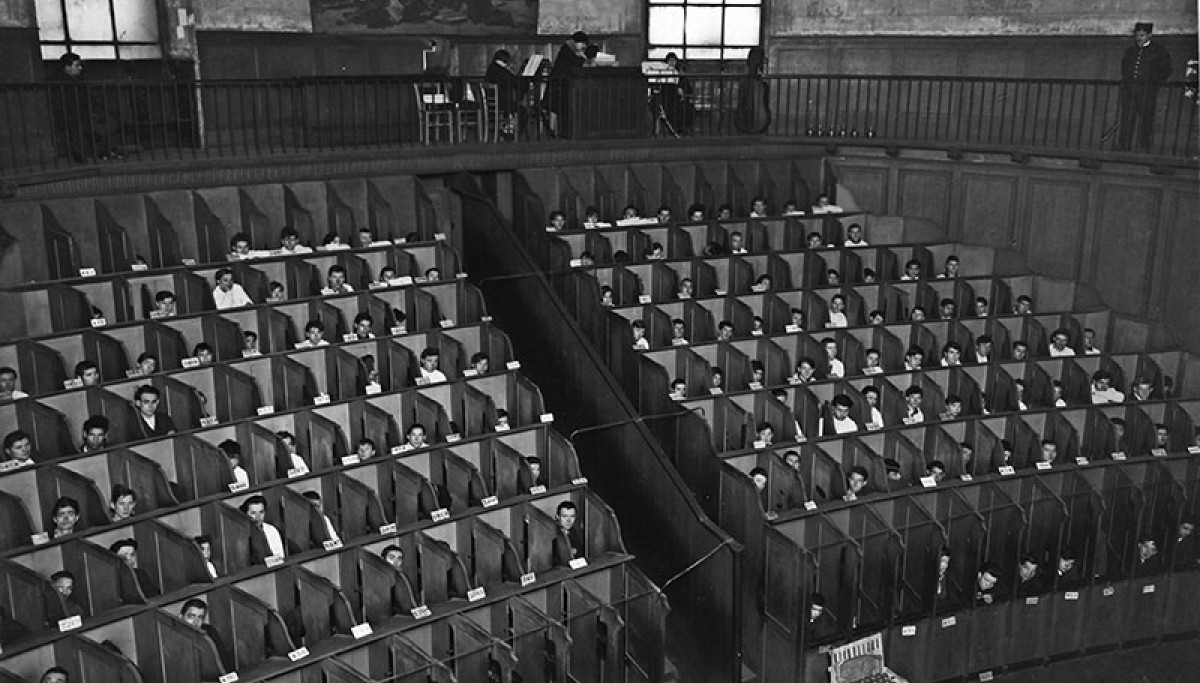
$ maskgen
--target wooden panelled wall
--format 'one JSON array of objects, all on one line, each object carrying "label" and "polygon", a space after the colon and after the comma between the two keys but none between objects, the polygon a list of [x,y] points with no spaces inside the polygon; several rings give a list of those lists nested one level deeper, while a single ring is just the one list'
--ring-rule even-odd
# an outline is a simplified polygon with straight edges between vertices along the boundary
[{"label": "wooden panelled wall", "polygon": [[966,158],[956,161],[932,155],[891,157],[880,156],[850,155],[832,160],[841,184],[853,194],[860,207],[873,212],[929,219],[944,227],[947,237],[969,243],[1012,249],[1022,254],[1037,273],[1085,282],[1096,288],[1107,304],[1119,312],[1163,323],[1175,334],[1175,341],[1193,353],[1200,353],[1200,278],[1196,274],[1200,251],[1200,189],[1195,172],[1171,176],[1151,174],[1142,167],[1092,170],[1065,163],[1056,166],[1012,163],[1004,158]]},{"label": "wooden panelled wall", "polygon": [[[422,72],[422,54],[429,42],[428,37],[415,35],[390,35],[370,36],[350,35],[259,33],[224,31],[202,31],[198,35],[201,77],[206,80],[233,79],[268,79],[342,75],[355,76],[417,74]],[[430,57],[430,67],[457,64],[452,72],[462,76],[483,76],[496,49],[505,48],[514,54],[518,63],[530,54],[555,54],[560,43],[553,37],[521,36],[489,39],[485,37],[438,37],[442,49]],[[636,64],[640,58],[641,40],[635,36],[607,36],[599,39],[608,50],[627,62]]]},{"label": "wooden panelled wall", "polygon": [[[1120,63],[1123,51],[1133,43],[1131,35],[1100,36],[1041,35],[910,36],[850,35],[828,36],[771,36],[768,40],[771,72],[787,74],[897,75],[1028,78],[1115,79],[1120,78]],[[1187,59],[1196,56],[1196,36],[1191,35],[1156,35],[1155,39],[1166,47],[1172,59],[1172,78],[1182,79]]]}]

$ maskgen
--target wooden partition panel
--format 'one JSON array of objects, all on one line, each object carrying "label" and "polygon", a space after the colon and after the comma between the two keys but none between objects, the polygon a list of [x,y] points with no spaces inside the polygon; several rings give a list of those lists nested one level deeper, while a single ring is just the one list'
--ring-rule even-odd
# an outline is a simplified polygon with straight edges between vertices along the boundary
[{"label": "wooden partition panel", "polygon": [[0,537],[0,551],[27,545],[33,530],[32,520],[24,502],[19,498],[6,492],[0,492]]},{"label": "wooden partition panel", "polygon": [[212,581],[199,548],[193,540],[179,531],[156,520],[149,520],[135,525],[134,536],[139,545],[138,551],[139,567],[147,572],[157,586],[161,587],[163,593],[169,593],[192,585],[208,583]]},{"label": "wooden partition panel", "polygon": [[[1186,222],[1181,217],[1196,214],[1200,201],[1193,173],[1167,178],[1104,169],[1056,168],[1024,165],[996,159],[981,163],[952,160],[926,160],[853,157],[833,161],[839,177],[861,208],[876,213],[933,219],[950,239],[1021,252],[1035,272],[1079,280],[1091,286],[1116,311],[1161,322],[1193,353],[1197,352],[1195,329],[1200,329],[1200,312],[1185,303],[1200,293],[1185,261],[1175,257],[1172,246],[1182,243]],[[1142,226],[1139,240],[1124,239],[1130,225]],[[993,310],[1010,310],[998,296]],[[1168,340],[1157,335],[1150,343],[1160,345]],[[1035,212],[1029,206],[1043,207]]]},{"label": "wooden partition panel", "polygon": [[112,482],[124,484],[136,492],[138,496],[138,513],[144,513],[163,507],[171,507],[179,503],[161,464],[151,459],[125,449],[112,449],[107,454],[109,475]]},{"label": "wooden partition panel", "polygon": [[321,548],[324,541],[328,539],[327,529],[322,515],[318,513],[312,503],[291,488],[282,488],[280,494],[279,508],[282,523],[278,526],[290,553],[305,552],[312,549]]},{"label": "wooden partition panel", "polygon": [[387,483],[387,487],[380,492],[385,514],[399,526],[412,523],[425,518],[437,507],[437,496],[429,480],[411,469],[395,461],[382,463],[379,467],[381,472],[381,480]]},{"label": "wooden partition panel", "polygon": [[73,599],[82,605],[88,614],[97,615],[118,608],[123,604],[121,587],[136,584],[132,571],[119,557],[105,549],[80,539],[63,545],[63,566],[76,577]]},{"label": "wooden partition panel", "polygon": [[[66,417],[58,411],[34,400],[25,400],[16,404],[16,427],[29,434],[34,445],[34,460],[51,459],[63,454],[75,452],[72,434],[74,430],[69,428]],[[115,434],[125,434],[119,431]]]},{"label": "wooden partition panel", "polygon": [[235,574],[251,567],[250,551],[251,523],[248,517],[235,508],[220,502],[214,502],[203,507],[201,511],[202,525],[205,534],[212,538],[212,561],[222,576]]},{"label": "wooden partition panel", "polygon": [[36,572],[14,562],[0,561],[0,606],[4,611],[4,638],[6,646],[11,646],[15,640],[41,633],[47,626],[49,613],[58,618],[61,608],[47,610],[48,601],[57,600],[57,594],[46,579]]},{"label": "wooden partition panel", "polygon": [[44,528],[53,530],[52,507],[57,498],[66,497],[73,499],[80,505],[79,520],[75,527],[76,531],[108,524],[107,497],[99,491],[94,480],[63,467],[50,466],[39,468],[36,472],[39,496],[47,507],[43,512],[46,520]]},{"label": "wooden partition panel", "polygon": [[460,558],[451,550],[447,544],[420,533],[417,540],[421,575],[422,596],[427,604],[440,604],[452,598],[464,598],[469,587],[467,571]]},{"label": "wooden partition panel", "polygon": [[527,507],[524,519],[525,527],[524,531],[525,535],[524,562],[528,571],[540,573],[551,569],[555,567],[553,548],[558,532],[557,523],[546,514],[532,507]]},{"label": "wooden partition panel", "polygon": [[85,637],[79,636],[69,636],[53,643],[54,661],[72,673],[72,678],[78,677],[81,681],[110,681],[114,683],[143,683],[143,676],[132,661],[124,655]]},{"label": "wooden partition panel", "polygon": [[209,613],[209,623],[229,639],[237,671],[264,661],[273,656],[283,656],[296,649],[279,614],[259,599],[235,587],[225,586],[208,593]]},{"label": "wooden partition panel", "polygon": [[299,608],[304,624],[306,644],[315,644],[328,639],[336,634],[349,634],[354,621],[349,601],[341,591],[328,580],[297,566],[292,574],[292,583]]},{"label": "wooden partition panel", "polygon": [[32,397],[61,390],[67,376],[66,362],[60,353],[40,343],[29,341],[19,341],[17,345],[18,362],[17,366],[21,379],[21,388]]},{"label": "wooden partition panel", "polygon": [[[337,493],[335,511],[330,516],[336,515],[340,523],[337,526],[344,540],[350,541],[365,535],[378,533],[379,528],[386,523],[386,518],[381,504],[374,489],[357,480],[339,473],[334,480]],[[330,503],[329,508],[335,508]]]},{"label": "wooden partition panel", "polygon": [[137,615],[133,621],[135,640],[137,647],[138,667],[146,683],[172,683],[177,681],[204,680],[214,680],[225,673],[217,647],[203,632],[186,624],[182,620],[158,611],[150,610]]},{"label": "wooden partition panel", "polygon": [[303,407],[312,404],[312,399],[319,393],[312,373],[307,367],[286,356],[271,359],[272,376],[274,385],[273,389],[274,403],[277,410]]}]

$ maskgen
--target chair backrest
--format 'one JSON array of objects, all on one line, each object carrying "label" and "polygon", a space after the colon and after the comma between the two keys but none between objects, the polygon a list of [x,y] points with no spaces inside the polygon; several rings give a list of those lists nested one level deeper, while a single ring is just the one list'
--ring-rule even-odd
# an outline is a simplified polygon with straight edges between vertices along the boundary
[{"label": "chair backrest", "polygon": [[412,84],[415,98],[419,110],[423,111],[431,105],[449,104],[450,97],[445,83],[438,81],[432,82],[417,82]]},{"label": "chair backrest", "polygon": [[482,94],[482,100],[486,114],[491,120],[498,120],[499,108],[499,92],[498,87],[495,83],[483,82],[476,85]]},{"label": "chair backrest", "polygon": [[470,84],[471,88],[476,91],[477,100],[480,104],[482,113],[482,130],[486,131],[488,139],[493,141],[498,139],[501,125],[499,107],[499,90],[496,83],[484,82]]}]

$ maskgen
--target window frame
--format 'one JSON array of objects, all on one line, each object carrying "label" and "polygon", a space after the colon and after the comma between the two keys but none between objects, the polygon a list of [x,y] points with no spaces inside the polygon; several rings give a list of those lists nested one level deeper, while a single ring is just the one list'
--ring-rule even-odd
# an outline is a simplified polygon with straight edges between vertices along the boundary
[{"label": "window frame", "polygon": [[[46,56],[46,47],[58,47],[61,53],[76,52],[75,46],[92,46],[113,48],[112,59],[118,61],[150,60],[163,58],[166,53],[163,28],[162,10],[159,0],[143,0],[151,7],[154,14],[153,23],[157,37],[153,40],[120,40],[117,21],[117,3],[127,3],[133,0],[106,0],[109,25],[113,38],[109,40],[93,40],[73,39],[71,35],[72,18],[68,12],[68,0],[43,0],[48,3],[53,2],[57,4],[62,18],[62,39],[45,39],[43,31],[41,17],[38,17],[38,43],[44,59],[53,59]],[[151,57],[142,56],[130,57],[122,57],[122,48],[152,47],[157,49],[158,55]],[[78,26],[79,17],[73,18]],[[35,15],[37,5],[42,3],[35,1]]]},{"label": "window frame", "polygon": [[[744,59],[744,54],[755,47],[763,47],[765,15],[769,8],[767,0],[647,0],[644,4],[644,13],[646,44],[646,54],[650,55],[656,51],[677,52],[684,61],[723,61],[737,59]],[[689,45],[687,41],[687,13],[689,8],[717,8],[721,9],[720,40],[719,44],[697,45]],[[651,10],[655,7],[681,7],[684,13],[683,39],[681,44],[668,45],[664,44],[656,44],[651,41]],[[731,45],[726,42],[725,27],[726,11],[731,8],[757,8],[759,12],[759,21],[756,44],[752,45]],[[720,56],[700,57],[687,55],[689,49],[695,50],[702,49],[717,50]],[[727,54],[731,51],[736,51],[734,55]]]}]

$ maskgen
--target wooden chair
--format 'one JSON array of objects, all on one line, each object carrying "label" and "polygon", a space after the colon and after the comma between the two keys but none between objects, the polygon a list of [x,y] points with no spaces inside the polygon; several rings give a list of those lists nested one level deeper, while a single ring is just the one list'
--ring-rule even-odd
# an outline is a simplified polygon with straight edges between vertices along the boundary
[{"label": "wooden chair", "polygon": [[481,83],[465,82],[463,89],[463,100],[455,110],[455,133],[459,142],[467,141],[472,131],[479,142],[485,142],[490,139],[489,130],[490,112],[486,99]]},{"label": "wooden chair", "polygon": [[447,141],[453,143],[455,139],[455,111],[446,84],[438,82],[412,83],[415,100],[418,112],[420,139],[426,145],[430,144],[437,138],[440,131],[444,130]]},{"label": "wooden chair", "polygon": [[496,83],[484,83],[480,84],[486,111],[489,119],[488,141],[500,141],[502,135],[506,135],[515,140],[519,125],[519,118],[517,112],[501,112],[499,104],[499,89]]}]

